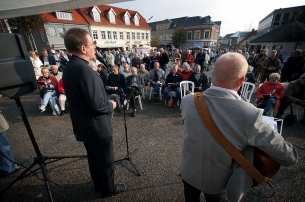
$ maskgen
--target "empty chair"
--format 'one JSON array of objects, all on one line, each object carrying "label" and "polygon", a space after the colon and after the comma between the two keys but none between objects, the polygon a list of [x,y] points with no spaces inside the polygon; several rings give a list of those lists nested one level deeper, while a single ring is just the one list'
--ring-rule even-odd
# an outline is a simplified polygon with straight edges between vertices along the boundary
[{"label": "empty chair", "polygon": [[243,82],[242,87],[241,85],[240,95],[243,100],[247,102],[250,102],[252,94],[255,88],[255,84],[248,82]]},{"label": "empty chair", "polygon": [[[135,95],[135,100],[138,100],[139,104],[141,110],[143,110],[142,105],[141,99],[142,99],[141,95],[137,95],[136,97]],[[127,109],[128,111],[129,107],[129,102],[127,102],[126,110]],[[142,90],[143,90],[143,89],[142,88]]]}]

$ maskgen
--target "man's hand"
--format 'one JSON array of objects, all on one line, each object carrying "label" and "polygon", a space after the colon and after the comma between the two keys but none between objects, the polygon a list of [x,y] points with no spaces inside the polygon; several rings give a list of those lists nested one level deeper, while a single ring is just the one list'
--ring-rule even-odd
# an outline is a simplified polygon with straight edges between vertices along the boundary
[{"label": "man's hand", "polygon": [[111,100],[110,100],[112,103],[113,109],[115,109],[117,105],[115,101]]},{"label": "man's hand", "polygon": [[160,81],[157,81],[158,84],[160,84]]},{"label": "man's hand", "polygon": [[191,92],[192,91],[186,90],[186,95],[190,94]]}]

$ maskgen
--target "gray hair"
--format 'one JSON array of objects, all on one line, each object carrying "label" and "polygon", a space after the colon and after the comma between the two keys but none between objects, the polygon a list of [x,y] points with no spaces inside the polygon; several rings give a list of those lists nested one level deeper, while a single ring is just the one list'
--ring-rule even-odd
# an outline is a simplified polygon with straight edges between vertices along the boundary
[{"label": "gray hair", "polygon": [[171,70],[176,69],[178,69],[178,65],[177,64],[173,64],[171,68]]},{"label": "gray hair", "polygon": [[271,53],[273,53],[277,54],[277,51],[276,50],[272,50]]},{"label": "gray hair", "polygon": [[248,68],[248,72],[252,72],[253,71],[253,67],[249,65]]},{"label": "gray hair", "polygon": [[279,80],[280,78],[280,74],[277,73],[273,73],[269,75],[269,79],[274,79]]},{"label": "gray hair", "polygon": [[185,68],[187,67],[190,68],[190,65],[186,62],[185,62],[181,65]]}]

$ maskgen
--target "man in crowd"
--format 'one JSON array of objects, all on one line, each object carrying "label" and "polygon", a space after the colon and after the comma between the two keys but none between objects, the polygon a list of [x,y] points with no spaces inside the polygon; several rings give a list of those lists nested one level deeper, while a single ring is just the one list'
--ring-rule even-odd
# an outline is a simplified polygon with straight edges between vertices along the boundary
[{"label": "man in crowd", "polygon": [[91,67],[88,65],[91,58],[93,58],[95,51],[95,46],[89,32],[80,28],[71,28],[66,33],[64,37],[64,41],[66,48],[73,54],[64,71],[63,79],[64,83],[66,96],[69,101],[70,114],[74,131],[77,141],[83,141],[86,149],[90,172],[95,188],[97,192],[101,191],[101,197],[104,198],[124,191],[125,187],[121,184],[114,184],[114,165],[113,142],[112,133],[111,114],[116,107],[116,103],[112,101],[108,100],[103,83],[96,72],[92,71]]},{"label": "man in crowd", "polygon": [[279,73],[280,67],[281,69],[281,64],[280,60],[275,57],[277,52],[276,50],[272,50],[270,54],[270,57],[268,58],[262,63],[261,68],[264,71],[261,77],[261,83],[264,83],[266,79],[269,81],[269,75],[273,73]]},{"label": "man in crowd", "polygon": [[[242,101],[237,92],[244,81],[248,66],[246,59],[241,54],[235,53],[226,53],[216,61],[213,72],[213,85],[203,93],[206,104],[212,119],[224,137],[229,140],[232,145],[243,154],[250,163],[253,164],[254,147],[260,149],[282,165],[287,166],[295,164],[298,159],[297,153],[291,144],[285,141],[282,136],[274,132],[272,128],[262,119],[262,112],[250,103]],[[212,201],[240,201],[242,197],[253,185],[253,180],[251,176],[247,174],[245,170],[235,162],[232,158],[212,136],[203,123],[196,108],[194,101],[194,95],[190,94],[182,98],[181,106],[182,117],[184,124],[184,132],[182,152],[182,157],[180,165],[180,171],[184,185],[185,202],[200,201],[200,193],[203,192],[207,202]]]},{"label": "man in crowd", "polygon": [[188,80],[194,82],[195,86],[194,92],[202,92],[206,90],[209,86],[207,77],[201,70],[201,66],[197,64],[194,68],[194,72],[189,76]]},{"label": "man in crowd", "polygon": [[200,49],[198,54],[196,56],[196,64],[199,64],[202,68],[203,71],[205,69],[205,65],[206,55],[203,51],[204,50]]},{"label": "man in crowd", "polygon": [[190,54],[190,50],[188,50],[184,56],[182,60],[184,62],[182,63],[187,62],[191,67],[194,61],[194,57]]},{"label": "man in crowd", "polygon": [[154,69],[151,69],[149,73],[149,81],[151,85],[154,89],[154,93],[153,91],[155,103],[158,103],[159,97],[159,87],[162,87],[162,85],[165,81],[165,72],[161,69],[160,68],[160,64],[157,62],[155,62],[154,65]]},{"label": "man in crowd", "polygon": [[305,60],[304,59],[301,55],[302,54],[302,50],[298,49],[296,49],[291,57],[289,57],[282,70],[281,75],[281,82],[288,82],[293,81],[298,79],[303,72],[304,71],[303,68]]},{"label": "man in crowd", "polygon": [[59,80],[61,80],[63,75],[61,71],[60,73],[58,70],[58,66],[56,65],[52,65],[51,68],[51,75],[53,75],[59,83]]},{"label": "man in crowd", "polygon": [[292,81],[285,89],[284,97],[281,100],[280,106],[276,118],[281,118],[284,112],[291,103],[294,103],[300,105],[304,107],[304,112],[303,117],[300,122],[300,123],[305,124],[305,79],[305,73],[303,73],[298,80]]},{"label": "man in crowd", "polygon": [[182,77],[181,73],[177,72],[178,66],[177,64],[173,65],[171,69],[171,73],[167,76],[165,84],[166,86],[165,90],[164,88],[165,105],[163,106],[168,107],[168,102],[170,98],[169,94],[170,94],[171,91],[173,91],[177,94],[176,95],[174,98],[172,107],[177,107],[177,101],[181,99],[181,95],[180,82],[182,81]]},{"label": "man in crowd", "polygon": [[103,64],[99,64],[97,68],[97,74],[98,72],[103,82],[104,86],[106,86],[106,82],[108,78],[108,72],[105,68]]},{"label": "man in crowd", "polygon": [[278,49],[277,51],[276,58],[280,60],[282,64],[283,61],[283,58],[282,49]]},{"label": "man in crowd", "polygon": [[169,59],[168,53],[167,55],[166,51],[165,53],[163,48],[162,48],[160,48],[160,56],[158,60],[160,65],[160,67],[165,73],[166,76],[168,72],[167,71]]},{"label": "man in crowd", "polygon": [[47,49],[42,48],[44,49],[42,49],[42,53],[39,57],[39,58],[43,64],[49,68],[50,68],[51,65],[56,65],[56,61],[54,57],[53,56],[48,54]]},{"label": "man in crowd", "polygon": [[138,54],[136,53],[135,52],[134,57],[131,62],[132,66],[133,67],[137,67],[138,69],[141,63],[142,63],[141,59],[138,58]]},{"label": "man in crowd", "polygon": [[126,80],[126,91],[125,89],[126,95],[126,99],[131,101],[130,102],[132,110],[133,111],[131,116],[134,117],[136,116],[135,100],[135,96],[140,95],[141,93],[141,89],[144,88],[145,84],[143,78],[140,74],[137,74],[138,69],[136,67],[132,67],[131,70],[132,75],[128,76]]}]

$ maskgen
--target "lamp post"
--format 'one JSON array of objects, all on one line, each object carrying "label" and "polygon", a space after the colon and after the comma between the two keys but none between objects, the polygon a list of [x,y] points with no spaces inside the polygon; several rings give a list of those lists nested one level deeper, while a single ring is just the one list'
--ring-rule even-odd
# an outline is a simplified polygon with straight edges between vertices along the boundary
[{"label": "lamp post", "polygon": [[[147,44],[148,46],[148,42],[147,31],[147,27],[146,30],[146,36],[145,36],[147,40]],[[145,22],[149,23],[147,22],[154,16],[152,16]]]}]

